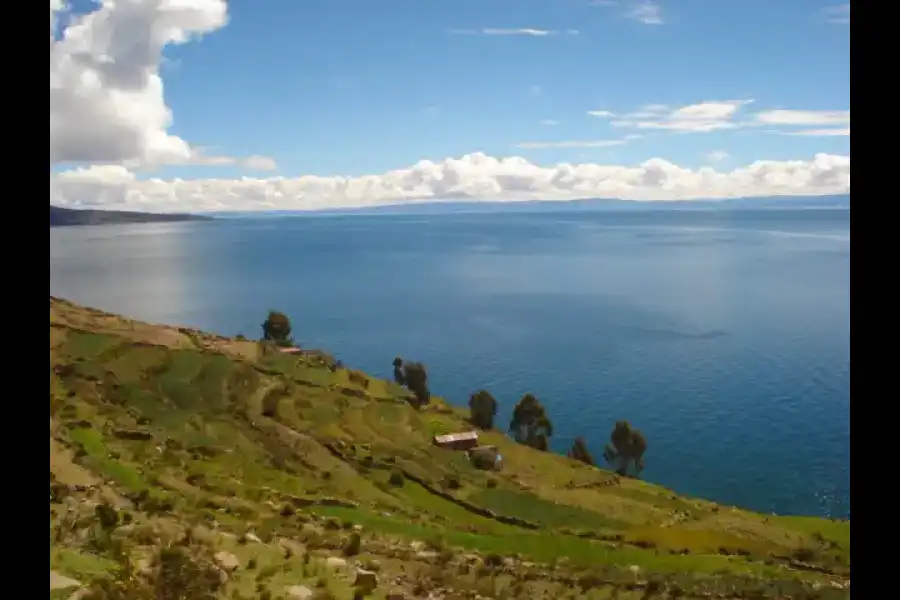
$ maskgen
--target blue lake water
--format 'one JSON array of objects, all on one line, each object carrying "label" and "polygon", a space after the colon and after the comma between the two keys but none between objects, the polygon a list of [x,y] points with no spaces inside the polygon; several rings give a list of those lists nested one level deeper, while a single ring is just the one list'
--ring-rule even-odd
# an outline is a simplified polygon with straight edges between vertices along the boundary
[{"label": "blue lake water", "polygon": [[519,396],[530,391],[542,400],[555,424],[554,450],[565,451],[576,435],[584,435],[598,459],[615,419],[628,419],[645,433],[649,443],[644,478],[682,492],[768,512],[844,516],[850,515],[849,337],[850,215],[842,210],[497,213],[493,214],[336,216],[50,229],[51,294],[146,320],[189,325],[226,334],[258,335],[267,310],[274,307],[290,314],[299,343],[328,350],[349,365],[388,377],[395,354],[427,363],[432,391],[462,405],[477,388],[488,388],[501,401],[501,425]]}]

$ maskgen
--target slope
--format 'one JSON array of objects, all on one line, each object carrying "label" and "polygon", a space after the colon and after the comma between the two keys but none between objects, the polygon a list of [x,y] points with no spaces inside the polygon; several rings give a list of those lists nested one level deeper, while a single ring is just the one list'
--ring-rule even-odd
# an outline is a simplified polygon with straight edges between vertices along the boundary
[{"label": "slope", "polygon": [[[502,472],[477,471],[462,454],[433,446],[434,434],[470,429],[462,412],[438,398],[418,411],[407,403],[407,392],[395,384],[333,365],[331,357],[315,350],[288,356],[264,344],[215,336],[191,329],[149,325],[51,298],[50,314],[51,500],[51,568],[86,584],[115,570],[115,547],[144,558],[189,530],[240,563],[223,588],[228,594],[288,594],[292,586],[349,598],[360,567],[379,572],[371,597],[609,598],[668,597],[850,597],[849,523],[813,518],[767,516],[677,495],[668,490],[517,444],[497,431],[483,433],[484,442],[497,445],[505,459]],[[97,505],[113,507],[124,518],[112,530],[117,546],[96,535]],[[361,553],[346,557],[340,551],[354,534],[361,535]]]}]

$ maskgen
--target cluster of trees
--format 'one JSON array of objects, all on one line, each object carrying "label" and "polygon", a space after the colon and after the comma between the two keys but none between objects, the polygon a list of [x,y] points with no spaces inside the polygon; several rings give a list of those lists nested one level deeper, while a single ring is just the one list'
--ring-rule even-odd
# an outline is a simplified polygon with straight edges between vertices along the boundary
[{"label": "cluster of trees", "polygon": [[[553,434],[553,424],[541,402],[533,394],[525,394],[514,407],[508,430],[517,442],[544,451],[548,450],[549,440]],[[610,443],[605,446],[603,457],[621,475],[627,475],[631,466],[636,475],[644,469],[643,457],[647,447],[645,436],[626,421],[617,421],[610,435]],[[400,356],[393,359],[393,375],[396,383],[405,387],[413,393],[417,408],[430,403],[430,397],[426,367],[420,362],[404,361]],[[488,390],[480,390],[469,397],[470,423],[484,430],[493,429],[499,403]],[[290,319],[282,312],[270,311],[266,320],[262,325],[263,339],[282,345],[294,345]],[[591,465],[595,464],[584,437],[578,436],[567,455],[571,458]]]},{"label": "cluster of trees", "polygon": [[[540,450],[547,451],[549,444],[549,439],[553,434],[553,424],[541,402],[533,394],[525,394],[514,407],[508,430],[518,442]],[[604,449],[603,457],[609,463],[614,465],[617,473],[623,476],[628,475],[630,466],[635,474],[639,474],[644,467],[643,457],[647,447],[646,439],[640,431],[631,427],[627,421],[617,421],[610,435],[610,442]],[[498,409],[498,402],[489,391],[481,390],[469,396],[470,423],[484,430],[492,429]],[[578,435],[566,456],[590,465],[596,464],[584,437]]]},{"label": "cluster of trees", "polygon": [[414,394],[417,408],[426,405],[430,402],[430,392],[427,382],[427,372],[426,368],[422,363],[416,362],[405,361],[400,357],[396,357],[393,361],[393,367],[394,379],[397,384],[404,386]]},{"label": "cluster of trees", "polygon": [[628,421],[617,421],[610,436],[610,443],[605,447],[604,457],[607,462],[616,465],[616,472],[623,476],[628,474],[629,466],[633,466],[635,474],[640,474],[644,467],[643,457],[647,447],[646,437],[639,430],[632,428]]}]

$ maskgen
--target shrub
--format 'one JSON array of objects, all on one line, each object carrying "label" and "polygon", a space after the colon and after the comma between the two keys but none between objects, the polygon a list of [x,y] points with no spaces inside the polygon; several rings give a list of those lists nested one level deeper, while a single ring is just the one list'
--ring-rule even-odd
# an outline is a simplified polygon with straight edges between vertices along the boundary
[{"label": "shrub", "polygon": [[343,554],[349,557],[358,555],[361,548],[361,537],[358,532],[354,532],[349,537],[343,548]]},{"label": "shrub", "polygon": [[117,555],[118,567],[113,576],[95,582],[87,591],[84,600],[215,600],[223,584],[221,573],[212,560],[212,551],[205,545],[191,543],[188,537],[174,546],[159,550],[153,558],[147,576],[138,576],[128,554],[123,552]]},{"label": "shrub", "polygon": [[404,484],[404,477],[402,472],[398,469],[392,469],[389,476],[389,483],[393,486],[398,487],[402,487]]}]

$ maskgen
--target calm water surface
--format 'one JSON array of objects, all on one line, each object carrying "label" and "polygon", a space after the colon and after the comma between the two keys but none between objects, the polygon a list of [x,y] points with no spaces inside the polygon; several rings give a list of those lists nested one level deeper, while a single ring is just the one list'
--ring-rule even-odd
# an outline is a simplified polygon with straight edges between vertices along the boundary
[{"label": "calm water surface", "polygon": [[395,354],[425,361],[434,392],[461,404],[477,388],[488,387],[503,403],[502,423],[520,395],[530,391],[541,398],[557,426],[553,447],[564,452],[577,434],[584,435],[598,458],[614,420],[629,419],[649,437],[646,478],[682,492],[764,511],[849,516],[849,395],[849,210],[795,211],[499,214],[416,216],[335,216],[50,229],[51,294],[151,321],[183,324],[227,334],[257,335],[268,308],[288,311],[301,344],[325,348],[352,366],[387,376]]}]

